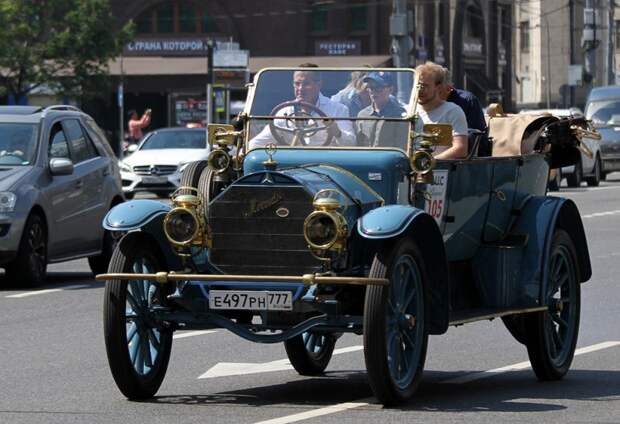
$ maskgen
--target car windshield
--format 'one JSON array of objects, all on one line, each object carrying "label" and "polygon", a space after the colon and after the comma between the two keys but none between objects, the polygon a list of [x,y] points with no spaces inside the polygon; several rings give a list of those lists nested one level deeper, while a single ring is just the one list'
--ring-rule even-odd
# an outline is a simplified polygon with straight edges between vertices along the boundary
[{"label": "car windshield", "polygon": [[165,131],[155,132],[145,139],[139,150],[172,149],[206,149],[206,135],[204,130],[193,131],[179,130],[177,131]]},{"label": "car windshield", "polygon": [[620,100],[612,99],[608,100],[594,101],[589,103],[586,109],[586,119],[590,119],[596,125],[620,125]]},{"label": "car windshield", "polygon": [[0,123],[0,165],[28,166],[32,164],[35,156],[37,141],[37,126],[34,124],[18,123]]},{"label": "car windshield", "polygon": [[409,127],[408,117],[412,112],[412,88],[414,84],[414,72],[409,70],[361,68],[342,70],[311,68],[298,69],[269,69],[261,71],[256,77],[255,88],[251,101],[248,149],[263,147],[271,143],[296,146],[387,147],[406,149]]}]

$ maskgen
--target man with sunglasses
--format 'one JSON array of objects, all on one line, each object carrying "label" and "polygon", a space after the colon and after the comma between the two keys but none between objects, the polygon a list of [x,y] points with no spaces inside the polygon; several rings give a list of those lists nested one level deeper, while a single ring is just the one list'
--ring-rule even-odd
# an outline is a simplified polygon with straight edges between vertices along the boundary
[{"label": "man with sunglasses", "polygon": [[391,147],[405,148],[407,140],[407,122],[387,121],[379,118],[398,118],[406,115],[406,110],[393,95],[395,80],[393,73],[381,71],[370,72],[363,80],[371,100],[371,105],[359,111],[358,118],[370,118],[356,121],[358,146]]}]

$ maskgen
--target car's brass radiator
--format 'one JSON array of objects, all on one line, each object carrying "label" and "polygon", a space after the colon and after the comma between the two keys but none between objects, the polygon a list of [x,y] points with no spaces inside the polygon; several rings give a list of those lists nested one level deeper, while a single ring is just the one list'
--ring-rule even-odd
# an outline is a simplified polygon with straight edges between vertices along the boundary
[{"label": "car's brass radiator", "polygon": [[233,185],[209,205],[207,214],[213,237],[213,245],[210,251],[210,262],[227,274],[293,275],[316,272],[320,270],[320,263],[309,251],[303,235],[303,225],[305,218],[313,211],[312,198],[301,186],[261,184],[263,185]]}]

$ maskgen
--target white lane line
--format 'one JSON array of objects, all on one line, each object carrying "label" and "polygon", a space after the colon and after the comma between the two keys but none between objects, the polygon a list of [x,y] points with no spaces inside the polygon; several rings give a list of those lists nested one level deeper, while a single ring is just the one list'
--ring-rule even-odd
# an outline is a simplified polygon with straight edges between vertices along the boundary
[{"label": "white lane line", "polygon": [[[616,185],[612,185],[614,186],[591,187],[586,188],[588,189],[580,189],[574,190],[568,189],[568,191],[564,191],[564,193],[569,194],[579,194],[588,193],[592,191],[609,190],[620,189],[620,186]],[[562,191],[561,189],[560,194],[561,196]],[[560,189],[565,188],[564,186]]]},{"label": "white lane line", "polygon": [[195,331],[191,331],[175,334],[173,335],[173,339],[179,339],[208,334],[213,333],[214,333],[218,330],[199,330]]},{"label": "white lane line", "polygon": [[[515,364],[490,370],[469,374],[459,377],[442,381],[440,382],[443,384],[460,384],[491,377],[501,373],[523,370],[529,368],[531,365],[529,361],[526,361]],[[575,356],[613,347],[620,345],[620,341],[611,341],[607,342],[604,342],[575,350]]]},{"label": "white lane line", "polygon": [[612,210],[614,211],[610,211],[595,213],[583,215],[582,216],[583,219],[593,218],[597,217],[606,216],[616,215],[620,214],[620,210]]},{"label": "white lane line", "polygon": [[12,295],[4,296],[7,298],[23,298],[38,295],[59,292],[74,289],[84,288],[91,287],[88,285],[71,285],[60,288],[54,289],[48,289],[26,292]]},{"label": "white lane line", "polygon": [[[219,362],[197,378],[200,379],[214,378],[263,373],[292,370],[293,368],[288,358],[262,363],[237,363]],[[333,350],[333,356],[346,353],[358,351],[363,349],[363,345],[356,345]]]},{"label": "white lane line", "polygon": [[[365,406],[369,405],[370,399],[362,399],[358,402],[348,402],[329,406],[317,409],[268,420],[257,422],[254,424],[285,424],[304,420],[330,414]],[[363,401],[368,400],[368,403]]]}]

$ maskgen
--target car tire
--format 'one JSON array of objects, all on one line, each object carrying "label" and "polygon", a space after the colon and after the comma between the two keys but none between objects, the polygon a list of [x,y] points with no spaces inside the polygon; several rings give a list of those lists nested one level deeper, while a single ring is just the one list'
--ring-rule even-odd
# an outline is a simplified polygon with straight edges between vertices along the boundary
[{"label": "car tire", "polygon": [[369,383],[377,399],[385,406],[401,404],[408,401],[414,394],[420,382],[425,362],[428,339],[428,325],[426,317],[428,303],[426,286],[428,279],[421,253],[417,245],[407,238],[403,238],[390,248],[378,253],[374,258],[369,277],[378,278],[387,278],[391,281],[388,286],[372,285],[367,286],[363,320],[364,336],[364,354]]},{"label": "car tire", "polygon": [[[562,178],[561,168],[557,168],[554,173],[555,177],[554,178],[549,180],[548,183],[548,187],[549,191],[559,191],[561,182],[563,177]],[[551,172],[553,170],[550,170],[550,174]]]},{"label": "car tire", "polygon": [[285,349],[288,357],[295,370],[301,375],[310,376],[321,374],[327,367],[332,356],[336,341],[336,337],[331,334],[321,334],[310,332],[305,332],[284,342]]},{"label": "car tire", "polygon": [[[171,352],[172,340],[172,331],[148,314],[151,307],[165,307],[167,300],[162,286],[155,281],[136,280],[107,280],[105,288],[103,313],[104,323],[104,336],[108,361],[113,377],[119,389],[128,399],[135,400],[147,399],[153,397],[161,385],[167,370]],[[130,233],[121,239],[111,258],[109,269],[110,273],[151,273],[164,270],[165,264],[160,252],[152,247],[150,240],[136,233]]]},{"label": "car tire", "polygon": [[210,202],[216,195],[215,190],[215,178],[216,174],[212,169],[206,168],[201,173],[198,185],[198,190],[203,206],[206,211]]},{"label": "car tire", "polygon": [[543,288],[545,292],[545,303],[550,308],[546,311],[529,314],[526,318],[527,338],[526,344],[531,365],[538,379],[544,381],[561,379],[568,371],[573,359],[578,336],[580,309],[580,293],[579,268],[576,251],[572,240],[566,231],[559,229],[555,232],[552,242],[548,263],[546,283]]},{"label": "car tire", "polygon": [[583,171],[581,161],[578,161],[574,166],[574,172],[568,175],[567,176],[567,185],[570,187],[578,187],[580,186],[583,179]]},{"label": "car tire", "polygon": [[[180,184],[181,187],[185,186],[192,187],[197,189],[202,172],[207,167],[208,163],[206,160],[202,160],[189,163],[183,171],[181,175]],[[184,194],[190,194],[189,192]]]},{"label": "car tire", "polygon": [[104,234],[102,244],[102,251],[100,255],[88,257],[89,266],[94,275],[105,273],[107,271],[111,258],[116,246],[117,241],[112,235],[110,231],[104,229]]},{"label": "car tire", "polygon": [[28,286],[40,285],[45,281],[47,264],[47,229],[43,218],[38,213],[32,213],[27,220],[23,230],[16,258],[5,267],[6,272],[5,280],[12,284],[17,284]]},{"label": "car tire", "polygon": [[590,177],[586,177],[585,179],[587,183],[588,187],[589,186],[595,187],[600,185],[600,181],[602,180],[601,161],[600,156],[597,155],[595,162],[593,171],[593,175]]}]

